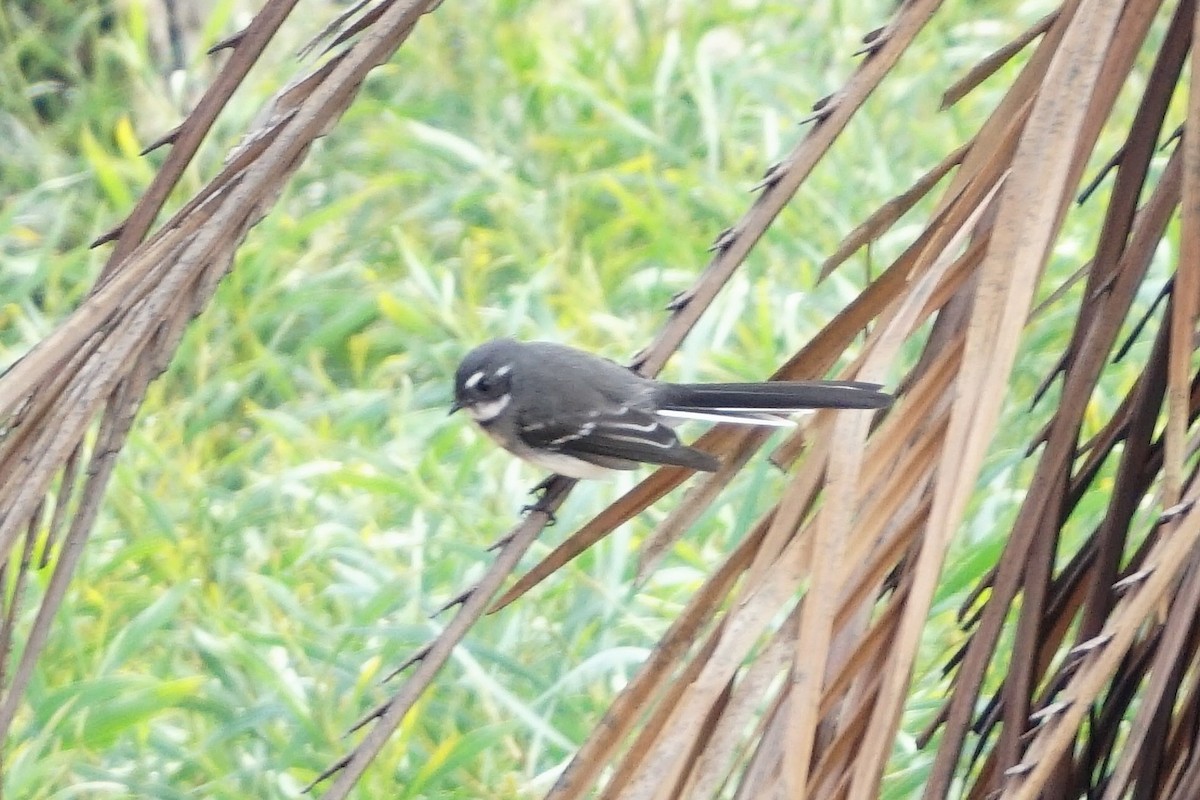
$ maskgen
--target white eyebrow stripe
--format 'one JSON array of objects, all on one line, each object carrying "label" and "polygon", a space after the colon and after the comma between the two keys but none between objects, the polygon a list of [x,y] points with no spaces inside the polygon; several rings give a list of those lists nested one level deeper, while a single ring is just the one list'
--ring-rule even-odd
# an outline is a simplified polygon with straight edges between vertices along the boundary
[{"label": "white eyebrow stripe", "polygon": [[466,380],[464,386],[469,389],[473,388],[484,378],[484,371],[477,371]]},{"label": "white eyebrow stripe", "polygon": [[511,372],[513,367],[512,364],[508,364],[501,367],[494,373],[496,377],[501,378],[505,376]]}]

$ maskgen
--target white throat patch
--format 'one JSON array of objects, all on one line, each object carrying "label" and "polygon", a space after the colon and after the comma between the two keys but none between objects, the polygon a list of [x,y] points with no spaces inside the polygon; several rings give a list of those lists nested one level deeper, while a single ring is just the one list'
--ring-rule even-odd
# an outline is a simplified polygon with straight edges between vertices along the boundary
[{"label": "white throat patch", "polygon": [[511,402],[511,394],[506,394],[494,400],[475,404],[466,407],[466,411],[476,422],[483,423],[489,422],[497,417]]}]

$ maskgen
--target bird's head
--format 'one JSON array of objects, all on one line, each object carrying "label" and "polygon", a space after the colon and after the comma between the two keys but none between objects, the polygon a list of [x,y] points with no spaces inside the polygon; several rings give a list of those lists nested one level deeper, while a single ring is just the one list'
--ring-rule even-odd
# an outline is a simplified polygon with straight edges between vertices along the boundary
[{"label": "bird's head", "polygon": [[511,387],[514,367],[520,344],[510,339],[498,339],[486,343],[472,350],[463,360],[456,371],[453,403],[450,410],[451,415],[462,408],[479,423],[487,423],[500,414],[511,402]]}]

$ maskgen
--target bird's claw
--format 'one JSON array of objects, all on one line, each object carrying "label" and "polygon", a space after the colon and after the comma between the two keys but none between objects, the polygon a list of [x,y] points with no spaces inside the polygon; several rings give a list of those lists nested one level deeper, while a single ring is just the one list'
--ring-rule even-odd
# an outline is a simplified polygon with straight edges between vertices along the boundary
[{"label": "bird's claw", "polygon": [[557,520],[553,511],[547,507],[545,502],[551,486],[557,476],[552,474],[544,478],[530,490],[530,494],[535,495],[537,499],[532,503],[525,505],[520,509],[522,514],[541,512],[548,516],[547,527],[555,524]]},{"label": "bird's claw", "polygon": [[551,474],[545,477],[530,489],[530,494],[538,495],[539,502],[545,495],[549,490],[557,475]]},{"label": "bird's claw", "polygon": [[555,525],[557,521],[555,513],[543,505],[541,497],[536,502],[522,506],[521,511],[522,514],[536,513],[540,512],[546,514],[547,519],[546,527]]}]

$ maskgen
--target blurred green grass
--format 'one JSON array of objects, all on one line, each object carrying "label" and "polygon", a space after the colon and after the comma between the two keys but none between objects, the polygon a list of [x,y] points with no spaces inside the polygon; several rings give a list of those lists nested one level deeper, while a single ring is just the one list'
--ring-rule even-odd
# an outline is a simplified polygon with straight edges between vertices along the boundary
[{"label": "blurred green grass", "polygon": [[[790,2],[620,3],[458,0],[425,18],[392,63],[374,73],[339,126],[318,145],[274,212],[252,232],[211,307],[191,327],[170,370],[153,387],[115,474],[103,513],[32,683],[4,767],[4,789],[10,797],[286,798],[346,748],[345,728],[394,689],[378,681],[439,628],[426,615],[482,571],[487,545],[510,526],[536,476],[445,413],[453,365],[469,346],[493,335],[552,338],[623,359],[641,346],[664,319],[663,304],[692,281],[715,234],[743,213],[759,175],[803,134],[796,122],[851,73],[862,34],[886,21],[893,2]],[[718,563],[782,481],[761,459],[640,591],[632,587],[635,547],[657,518],[631,522],[520,603],[480,625],[363,781],[357,797],[516,797],[544,788],[708,570]],[[188,92],[157,69],[142,6],[51,1],[43,14],[3,9],[0,124],[12,146],[0,164],[6,195],[0,203],[0,361],[9,364],[78,303],[106,254],[85,244],[120,219],[162,158],[135,154],[175,122]],[[1003,89],[1003,74],[947,113],[936,113],[941,88],[1045,11],[1048,4],[984,2],[939,17],[785,212],[667,369],[677,379],[762,377],[825,322],[913,237],[918,213],[819,287],[815,270],[846,232],[965,139]],[[1013,447],[1045,419],[1021,414],[999,442],[992,476],[1011,500],[976,508],[963,563],[953,563],[912,713],[930,716],[939,660],[960,637],[948,610],[981,570],[1026,469]],[[295,68],[288,54],[318,27],[303,13],[226,113],[180,192],[195,190],[265,99]],[[543,552],[630,482],[581,485],[537,550]],[[925,756],[900,749],[887,797],[908,797],[920,783]],[[242,11],[221,1],[204,45],[227,33]],[[1031,386],[1052,363],[1030,347],[1019,377]],[[1070,318],[1046,320],[1045,342],[1065,338]]]}]

